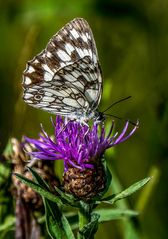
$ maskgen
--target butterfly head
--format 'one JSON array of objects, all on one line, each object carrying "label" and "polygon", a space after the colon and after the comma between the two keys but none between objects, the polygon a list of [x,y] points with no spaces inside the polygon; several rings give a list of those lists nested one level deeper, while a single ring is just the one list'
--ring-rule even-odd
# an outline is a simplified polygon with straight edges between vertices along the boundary
[{"label": "butterfly head", "polygon": [[97,111],[95,113],[94,119],[97,123],[101,123],[101,122],[105,121],[106,117],[105,117],[104,113]]},{"label": "butterfly head", "polygon": [[93,110],[89,109],[89,110],[84,112],[79,110],[72,113],[73,114],[67,115],[65,116],[71,120],[75,120],[83,124],[87,124],[90,120],[95,122],[98,123],[102,123],[105,119],[106,118],[104,113],[100,112],[96,110]]}]

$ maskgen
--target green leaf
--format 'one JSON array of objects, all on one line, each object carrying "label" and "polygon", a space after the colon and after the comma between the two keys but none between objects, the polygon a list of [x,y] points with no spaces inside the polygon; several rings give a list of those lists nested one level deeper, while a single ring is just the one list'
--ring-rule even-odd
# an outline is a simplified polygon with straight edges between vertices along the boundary
[{"label": "green leaf", "polygon": [[112,204],[119,200],[120,200],[129,196],[140,189],[147,183],[149,182],[151,178],[149,177],[146,178],[135,183],[126,189],[119,193],[115,195],[115,194],[112,195],[108,197],[103,199],[102,201],[106,203],[110,203]]},{"label": "green leaf", "polygon": [[100,217],[101,216],[96,213],[92,213],[91,218],[91,222],[90,222],[82,228],[83,229],[79,231],[79,237],[77,238],[88,239],[92,239],[98,228],[98,221]]},{"label": "green leaf", "polygon": [[46,220],[47,229],[49,234],[51,238],[55,239],[59,239],[63,238],[63,234],[65,234],[67,238],[68,239],[75,239],[74,235],[72,231],[69,223],[65,216],[62,213],[58,205],[62,205],[62,203],[61,199],[57,196],[48,191],[49,188],[46,182],[38,175],[36,171],[35,171],[31,168],[29,168],[30,171],[35,179],[37,183],[34,182],[18,174],[15,174],[17,178],[18,178],[24,183],[33,189],[37,192],[43,197],[43,201],[45,206]]},{"label": "green leaf", "polygon": [[64,213],[64,214],[66,217],[68,221],[71,226],[72,231],[73,230],[79,228],[79,217],[77,213],[78,212],[69,211],[67,212]]},{"label": "green leaf", "polygon": [[[65,203],[67,203],[71,205],[72,206],[80,206],[76,203],[78,202],[75,202],[76,200],[73,196],[64,192],[59,189],[60,188],[55,187],[56,192],[60,195],[63,200],[64,198]],[[28,169],[32,174],[35,180],[40,186],[44,187],[47,191],[49,190],[49,186],[44,179],[40,177],[40,176],[33,168],[27,167]]]},{"label": "green leaf", "polygon": [[63,237],[63,235],[65,235],[67,239],[75,239],[75,238],[69,223],[65,216],[63,214],[58,205],[44,198],[43,199],[45,207],[46,217],[46,223],[48,232],[52,239],[62,239]]},{"label": "green leaf", "polygon": [[63,228],[65,232],[65,234],[67,238],[68,239],[75,239],[74,235],[71,228],[69,223],[65,216],[62,214],[61,220],[63,225]]},{"label": "green leaf", "polygon": [[137,216],[138,214],[137,212],[132,210],[116,209],[104,208],[106,209],[98,209],[93,212],[95,212],[100,215],[99,222],[103,222],[112,220],[123,219],[123,218]]},{"label": "green leaf", "polygon": [[45,189],[40,185],[39,185],[31,180],[19,174],[15,173],[14,175],[22,182],[26,184],[26,185],[30,187],[37,192],[42,196],[52,201],[61,205],[62,203],[61,199],[57,196],[53,194]]},{"label": "green leaf", "polygon": [[49,186],[43,178],[41,177],[40,176],[33,168],[29,167],[27,167],[29,171],[30,171],[34,178],[37,183],[41,186],[47,190],[49,190]]},{"label": "green leaf", "polygon": [[47,199],[43,198],[44,206],[45,206],[45,210],[46,224],[47,230],[49,234],[52,239],[62,239],[63,235],[62,224],[61,226],[60,216],[60,212],[58,206],[54,203],[50,201]]},{"label": "green leaf", "polygon": [[55,187],[56,192],[61,196],[61,198],[65,200],[65,202],[72,206],[79,207],[80,205],[79,206],[79,201],[76,200],[78,199],[75,199],[73,195],[68,194],[62,191],[57,187]]},{"label": "green leaf", "polygon": [[[45,206],[46,218],[46,223],[48,232],[51,237],[52,238],[56,238],[60,239],[63,238],[64,233],[68,239],[75,239],[73,233],[71,229],[68,221],[59,208],[59,206],[55,203],[52,202],[48,200],[43,197],[43,201]],[[49,187],[45,181],[40,177],[36,171],[31,168],[29,168],[30,171],[37,182],[47,190]],[[62,197],[63,192],[61,190],[57,189],[57,191],[59,191]]]}]

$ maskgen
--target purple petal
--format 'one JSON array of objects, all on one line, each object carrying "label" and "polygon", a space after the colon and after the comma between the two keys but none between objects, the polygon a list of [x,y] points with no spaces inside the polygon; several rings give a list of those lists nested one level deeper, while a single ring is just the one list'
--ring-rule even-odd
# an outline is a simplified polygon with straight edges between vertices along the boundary
[{"label": "purple petal", "polygon": [[128,128],[129,122],[127,121],[124,128],[119,136],[117,138],[117,133],[113,134],[114,125],[114,121],[112,121],[110,129],[107,135],[106,134],[104,124],[102,126],[96,123],[94,123],[90,128],[86,125],[82,125],[80,122],[74,121],[57,116],[54,123],[51,117],[52,124],[54,128],[54,139],[49,136],[43,128],[42,124],[41,127],[42,134],[39,135],[39,139],[32,139],[25,137],[26,141],[34,145],[37,151],[31,152],[32,157],[44,160],[57,160],[61,159],[64,160],[64,170],[66,171],[70,167],[74,167],[82,169],[87,168],[94,168],[93,161],[91,164],[90,162],[93,158],[99,160],[102,155],[104,154],[105,150],[127,140],[135,132],[138,127],[138,121],[136,125],[126,137],[125,135]]}]

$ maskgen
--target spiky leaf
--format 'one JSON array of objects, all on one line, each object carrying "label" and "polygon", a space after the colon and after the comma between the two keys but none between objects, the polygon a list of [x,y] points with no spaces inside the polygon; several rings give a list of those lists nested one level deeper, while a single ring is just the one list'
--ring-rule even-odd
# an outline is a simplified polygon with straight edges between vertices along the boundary
[{"label": "spiky leaf", "polygon": [[52,201],[61,205],[62,203],[61,199],[57,196],[50,192],[45,189],[40,185],[25,177],[19,174],[15,173],[14,175],[19,179],[20,179],[20,181],[24,183],[28,186],[30,187],[37,192],[42,196]]}]

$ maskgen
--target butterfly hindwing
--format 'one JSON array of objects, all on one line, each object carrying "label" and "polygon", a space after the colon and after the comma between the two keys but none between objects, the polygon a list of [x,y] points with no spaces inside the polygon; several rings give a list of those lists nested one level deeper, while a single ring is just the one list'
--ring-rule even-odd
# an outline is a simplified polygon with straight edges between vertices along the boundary
[{"label": "butterfly hindwing", "polygon": [[37,86],[37,83],[29,88],[25,89],[24,100],[31,105],[37,108],[41,108],[45,110],[50,112],[72,114],[81,109],[85,111],[89,108],[94,109],[96,104],[100,97],[101,92],[100,91],[101,87],[97,81],[97,75],[100,75],[99,68],[90,69],[89,59],[90,58],[86,57],[73,64],[65,67],[59,70],[55,76],[54,76],[52,81],[48,82],[40,82]]},{"label": "butterfly hindwing", "polygon": [[23,74],[23,80],[22,84],[24,89],[33,87],[31,86],[37,84],[37,85],[41,83],[50,81],[52,80],[54,76],[54,72],[52,72],[46,63],[46,56],[45,51],[44,49],[41,53],[36,56],[30,61],[28,61],[27,66]]}]

